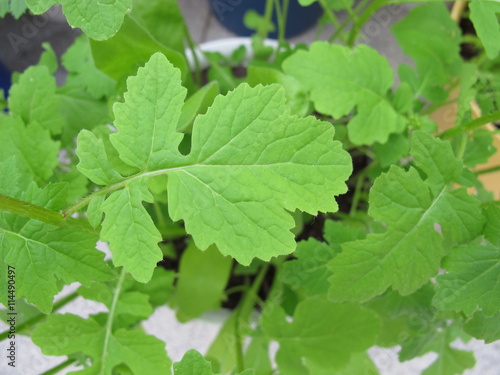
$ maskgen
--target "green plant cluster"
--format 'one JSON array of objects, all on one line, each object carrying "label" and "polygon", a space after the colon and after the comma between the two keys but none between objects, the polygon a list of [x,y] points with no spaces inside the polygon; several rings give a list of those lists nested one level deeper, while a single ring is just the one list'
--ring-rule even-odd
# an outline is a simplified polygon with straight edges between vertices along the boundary
[{"label": "green plant cluster", "polygon": [[[243,63],[248,52],[242,47],[228,57],[215,53],[205,55],[211,65],[204,85],[197,57],[190,67],[185,50],[197,51],[175,0],[27,0],[0,2],[0,14],[22,15],[26,8],[37,15],[60,3],[70,25],[84,31],[62,57],[61,64],[69,72],[65,84],[57,86],[53,75],[60,64],[48,43],[38,64],[15,76],[7,98],[0,94],[0,261],[0,278],[9,280],[8,265],[16,269],[17,334],[27,334],[46,356],[68,356],[51,374],[73,363],[80,367],[72,374],[281,375],[378,374],[377,368],[367,352],[370,347],[398,347],[401,362],[433,352],[438,356],[423,375],[453,375],[475,366],[473,353],[455,348],[454,341],[477,338],[489,343],[500,340],[500,200],[483,186],[480,176],[500,170],[500,165],[478,170],[496,151],[492,143],[500,132],[482,126],[500,120],[500,2],[491,0],[472,0],[463,16],[473,22],[476,35],[464,35],[441,1],[422,1],[391,29],[397,42],[415,65],[400,65],[396,73],[384,56],[364,43],[363,26],[379,10],[406,0],[319,0],[325,11],[320,28],[333,24],[330,40],[293,46],[284,39],[288,1],[268,1],[265,15],[249,14],[246,22],[256,30],[244,77],[235,77],[231,65]],[[219,307],[230,297],[238,302],[205,356],[192,349],[173,365],[161,340],[145,332],[140,325],[160,306],[168,304],[183,323]],[[108,311],[85,318],[57,310],[77,297],[102,303]],[[443,132],[429,115],[450,104],[456,107],[455,126]],[[75,293],[54,303],[54,296],[73,281],[81,285]],[[264,39],[273,26],[279,31],[279,48],[269,48]],[[10,300],[4,287],[0,293],[2,319],[6,320]],[[465,60],[459,52],[464,43],[474,46],[474,55]],[[109,243],[110,261],[95,247],[98,240]],[[335,11],[348,11],[347,21],[339,23]],[[481,108],[479,118],[471,109],[471,101]],[[278,14],[278,26],[270,22],[273,11]],[[277,343],[277,352],[269,353],[272,342]],[[315,1],[300,0],[305,7]]]}]

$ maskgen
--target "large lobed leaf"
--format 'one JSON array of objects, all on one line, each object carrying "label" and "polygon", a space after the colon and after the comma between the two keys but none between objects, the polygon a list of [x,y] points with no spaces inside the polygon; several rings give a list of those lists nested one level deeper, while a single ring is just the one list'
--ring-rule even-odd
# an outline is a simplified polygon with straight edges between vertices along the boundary
[{"label": "large lobed leaf", "polygon": [[168,180],[169,214],[174,221],[184,220],[186,231],[192,235],[197,246],[203,250],[215,243],[222,254],[231,256],[246,266],[255,257],[268,261],[271,257],[291,253],[295,247],[294,235],[289,231],[295,224],[290,213],[298,209],[313,214],[338,210],[334,196],[346,191],[345,181],[352,170],[350,157],[333,138],[333,127],[314,118],[299,118],[290,115],[283,88],[276,85],[252,88],[245,84],[224,96],[218,96],[205,115],[198,116],[193,125],[191,152],[185,157],[177,150],[183,137],[176,130],[186,90],[180,85],[180,73],[168,61],[164,55],[158,53],[152,56],[144,68],[139,69],[137,76],[128,79],[128,91],[123,104],[116,104],[114,108],[118,132],[111,135],[111,141],[119,153],[121,160],[140,170],[137,174],[116,181],[104,149],[95,136],[82,132],[78,139],[79,169],[89,178],[99,184],[114,185],[111,190],[115,190],[104,204],[104,239],[108,240],[114,256],[138,280],[147,281],[161,255],[159,248],[153,244],[161,239],[141,202],[150,198],[141,180],[154,176],[167,174]]},{"label": "large lobed leaf", "polygon": [[364,240],[346,243],[342,245],[343,252],[329,263],[334,274],[331,278],[330,298],[335,301],[365,301],[384,292],[390,286],[404,295],[412,293],[438,273],[441,260],[451,244],[459,244],[466,243],[481,234],[484,221],[479,202],[476,198],[468,195],[464,188],[450,190],[449,185],[459,177],[461,172],[461,162],[456,159],[449,144],[424,133],[418,132],[413,134],[411,154],[415,160],[415,164],[426,177],[422,177],[416,169],[412,167],[407,171],[394,166],[376,180],[370,192],[370,216],[386,224],[388,231],[378,234],[371,234]]}]

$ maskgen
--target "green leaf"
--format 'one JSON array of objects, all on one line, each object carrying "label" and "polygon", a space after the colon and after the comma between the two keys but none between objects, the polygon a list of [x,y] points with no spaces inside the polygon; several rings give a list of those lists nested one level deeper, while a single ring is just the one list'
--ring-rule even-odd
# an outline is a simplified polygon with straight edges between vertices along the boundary
[{"label": "green leaf", "polygon": [[183,15],[181,11],[177,0],[133,0],[133,9],[132,16],[141,24],[146,26],[150,34],[157,40],[165,46],[174,50],[180,53],[184,53],[184,42],[186,35],[186,27]]},{"label": "green leaf", "polygon": [[[298,304],[291,323],[287,322],[284,311],[279,307],[273,306],[271,310],[264,311],[261,320],[262,329],[269,338],[278,342],[280,346],[276,356],[276,361],[281,372],[292,375],[297,374],[308,374],[303,366],[320,371],[340,369],[349,362],[350,356],[354,353],[364,351],[374,344],[380,327],[378,316],[373,312],[353,304],[335,304],[319,297],[312,297]],[[315,370],[310,373],[315,374]]]},{"label": "green leaf", "polygon": [[474,64],[470,63],[464,63],[461,68],[460,74],[459,78],[460,82],[459,90],[458,107],[456,122],[457,127],[462,124],[466,118],[466,116],[470,116],[471,108],[471,102],[477,95],[477,89],[476,84],[478,80],[479,76],[478,66]]},{"label": "green leaf", "polygon": [[[459,54],[461,39],[461,32],[455,21],[451,19],[449,11],[442,2],[434,2],[421,5],[415,8],[405,17],[393,26],[392,30],[403,51],[414,60],[418,76],[414,78],[418,81],[413,85],[417,96],[422,96],[433,101],[445,100],[447,95],[439,95],[440,87],[448,83],[451,77],[459,74],[462,61]],[[434,36],[429,39],[429,35]]]},{"label": "green leaf", "polygon": [[96,100],[106,96],[111,96],[114,90],[115,82],[96,68],[91,51],[89,39],[84,35],[80,35],[63,56],[62,61],[63,65],[69,73],[65,85],[74,87],[83,88]]},{"label": "green leaf", "polygon": [[193,123],[197,115],[206,113],[207,109],[212,105],[215,98],[219,93],[219,84],[216,82],[210,82],[196,92],[184,103],[177,126],[177,131],[182,132],[191,131]]},{"label": "green leaf", "polygon": [[356,145],[369,144],[376,142],[385,143],[391,133],[397,133],[402,131],[404,126],[402,118],[392,106],[386,96],[387,91],[391,88],[394,79],[392,70],[387,60],[372,48],[360,44],[352,51],[347,47],[329,44],[325,42],[315,42],[310,47],[309,51],[298,51],[284,61],[283,66],[285,73],[297,78],[303,86],[310,90],[312,100],[318,112],[338,118],[347,115],[356,107],[356,113],[348,124],[349,139]]},{"label": "green leaf", "polygon": [[174,363],[174,375],[213,375],[211,363],[203,358],[203,357],[200,353],[193,349],[192,349],[185,353],[181,361]]},{"label": "green leaf", "polygon": [[445,260],[443,266],[448,272],[437,277],[437,286],[434,301],[435,306],[442,310],[462,311],[471,316],[478,307],[482,310],[485,316],[491,316],[500,310],[500,249],[495,246],[472,243],[453,250]]},{"label": "green leaf", "polygon": [[56,85],[55,80],[45,66],[32,66],[25,71],[20,77],[18,82],[11,87],[9,99],[9,106],[11,114],[19,117],[28,125],[35,122],[47,129],[53,134],[57,134],[61,133],[64,120],[59,110],[59,101],[55,94],[56,90]]},{"label": "green leaf", "polygon": [[[114,313],[118,316],[123,315],[132,315],[137,318],[144,319],[148,318],[153,312],[153,307],[149,304],[147,295],[136,291],[130,292],[122,292],[120,295],[115,307]],[[112,286],[100,283],[95,283],[88,287],[80,287],[78,290],[78,294],[87,299],[103,303],[108,309],[112,308],[114,293]]]},{"label": "green leaf", "polygon": [[170,362],[166,356],[164,342],[139,330],[131,331],[120,329],[107,336],[106,328],[100,326],[93,318],[85,319],[69,314],[62,315],[51,315],[45,322],[38,325],[32,335],[33,342],[40,347],[45,355],[68,355],[79,352],[83,352],[93,358],[92,365],[81,371],[73,372],[73,374],[89,375],[94,374],[111,375],[114,367],[122,363],[126,364],[135,375],[170,374]]},{"label": "green leaf", "polygon": [[198,317],[207,311],[219,309],[221,302],[225,297],[224,290],[228,282],[232,266],[232,259],[229,257],[223,257],[214,245],[202,252],[192,244],[184,251],[181,258],[177,283],[174,298],[172,302],[172,306],[177,307],[177,317],[179,321],[184,322]]},{"label": "green leaf", "polygon": [[58,4],[62,5],[64,13],[69,24],[75,28],[80,28],[90,37],[96,40],[102,40],[107,39],[114,35],[119,29],[123,21],[124,16],[130,9],[132,5],[132,0],[109,0],[105,1],[89,0],[45,0],[41,1],[35,0],[26,0],[27,5],[33,13],[40,14],[48,10],[50,6]]},{"label": "green leaf", "polygon": [[484,221],[478,199],[467,194],[464,188],[450,190],[448,185],[461,175],[461,164],[454,156],[449,143],[442,141],[422,132],[414,132],[411,153],[417,167],[426,175],[424,180],[413,166],[407,171],[394,166],[377,178],[370,192],[370,205],[369,214],[375,219],[385,223],[387,231],[379,234],[371,234],[364,240],[342,244],[343,251],[329,263],[333,273],[329,297],[335,301],[365,301],[384,292],[390,286],[403,295],[408,295],[419,288],[438,273],[441,260],[450,244],[462,244],[476,238],[482,231]]},{"label": "green leaf", "polygon": [[112,38],[106,41],[90,41],[93,56],[98,69],[113,79],[118,81],[123,79],[136,73],[137,69],[149,60],[152,54],[160,52],[166,56],[173,65],[181,70],[185,82],[189,82],[187,76],[189,72],[186,60],[180,53],[162,44],[152,36],[146,25],[142,24],[131,15],[127,15],[119,32]]},{"label": "green leaf", "polygon": [[345,191],[344,180],[351,170],[349,157],[341,148],[339,143],[333,141],[333,127],[309,117],[302,119],[290,116],[282,87],[271,86],[251,88],[244,84],[224,97],[218,96],[206,115],[198,117],[193,126],[192,149],[186,160],[191,167],[173,170],[169,174],[168,186],[169,196],[175,196],[177,200],[169,202],[169,213],[173,220],[184,219],[187,232],[192,234],[198,247],[203,249],[215,242],[222,254],[228,254],[247,266],[254,257],[266,260],[273,256],[290,253],[296,247],[290,230],[294,225],[294,219],[282,209],[292,212],[296,209],[315,214],[319,211],[327,212],[338,210],[333,196]]},{"label": "green leaf", "polygon": [[79,164],[77,166],[80,172],[86,176],[95,183],[99,185],[110,185],[120,181],[123,179],[121,175],[110,167],[108,158],[105,149],[103,141],[95,136],[92,132],[83,129],[78,136],[76,152],[80,160]]},{"label": "green leaf", "polygon": [[102,205],[102,209],[105,214],[101,232],[101,240],[110,242],[110,249],[113,254],[113,262],[116,267],[123,266],[132,274],[135,279],[141,282],[146,282],[150,280],[157,262],[162,259],[162,253],[158,245],[162,238],[154,223],[143,205],[142,201],[152,202],[153,198],[147,187],[146,182],[142,180],[129,183],[124,189],[113,192]]},{"label": "green leaf", "polygon": [[298,243],[297,248],[294,254],[298,259],[285,262],[282,272],[280,276],[281,281],[290,286],[293,290],[302,291],[305,295],[310,296],[321,294],[326,294],[329,288],[328,277],[331,276],[331,272],[328,268],[328,262],[335,257],[341,248],[335,247],[333,248],[324,243],[311,238],[306,241],[302,241]]},{"label": "green leaf", "polygon": [[26,127],[20,119],[0,114],[0,161],[3,161],[15,155],[18,161],[19,172],[31,174],[38,181],[46,181],[52,176],[54,169],[58,164],[59,142],[53,141],[48,130],[45,129],[36,122],[33,122]]},{"label": "green leaf", "polygon": [[74,147],[74,140],[80,130],[85,129],[94,129],[96,126],[111,123],[110,112],[107,101],[103,99],[96,100],[87,90],[80,86],[70,85],[66,84],[58,89],[56,95],[59,99],[60,103],[60,110],[64,116],[65,124],[62,140],[63,146],[70,147]]},{"label": "green leaf", "polygon": [[373,149],[382,168],[386,168],[394,164],[398,164],[402,158],[408,155],[409,147],[409,141],[407,136],[399,134],[391,134],[387,142],[383,144],[377,143],[374,144]]},{"label": "green leaf", "polygon": [[493,139],[492,132],[487,129],[475,129],[470,136],[469,140],[467,143],[463,158],[464,164],[471,168],[473,168],[480,164],[486,163],[491,156],[494,155],[497,151],[493,144]]},{"label": "green leaf", "polygon": [[157,267],[154,271],[152,279],[146,284],[135,282],[130,288],[131,291],[136,291],[148,295],[150,304],[154,307],[157,307],[165,304],[170,299],[174,292],[174,281],[176,274],[172,271],[166,270],[162,267]]},{"label": "green leaf", "polygon": [[[449,375],[462,374],[466,369],[474,367],[475,361],[473,353],[453,348],[450,344],[456,340],[461,331],[452,325],[441,327],[437,332],[436,327],[432,327],[429,331],[413,340],[406,340],[400,353],[400,360],[404,361],[415,357],[423,355],[429,352],[434,352],[438,354],[437,359],[426,369],[421,373],[424,375]],[[410,357],[408,354],[408,350],[414,353]]]},{"label": "green leaf", "polygon": [[140,68],[136,77],[130,77],[127,81],[128,92],[124,94],[125,102],[114,104],[115,125],[120,131],[111,135],[110,138],[113,145],[120,154],[120,158],[128,164],[143,170],[152,170],[156,168],[161,168],[180,157],[178,146],[183,137],[182,133],[176,133],[176,127],[179,119],[186,94],[186,89],[181,86],[180,71],[176,69],[160,54],[155,54],[148,63],[148,68]]},{"label": "green leaf", "polygon": [[484,211],[486,219],[486,223],[485,227],[484,232],[485,237],[493,244],[500,247],[500,231],[497,229],[500,228],[500,207],[492,205],[489,205]]},{"label": "green leaf", "polygon": [[305,116],[309,110],[309,104],[308,95],[298,80],[291,76],[285,74],[279,70],[271,67],[253,65],[251,64],[247,69],[247,74],[246,81],[250,86],[254,87],[260,84],[266,85],[274,83],[282,84],[285,89],[287,101],[291,109],[292,113],[301,116]]},{"label": "green leaf", "polygon": [[245,366],[254,369],[256,375],[269,375],[273,373],[272,365],[270,360],[269,351],[269,342],[266,337],[256,336],[252,338],[245,352],[244,361]]},{"label": "green leaf", "polygon": [[486,317],[481,311],[477,311],[470,320],[465,323],[464,327],[464,331],[476,338],[484,340],[486,344],[491,343],[500,339],[500,312],[495,314],[490,317]]},{"label": "green leaf", "polygon": [[138,280],[147,281],[162,253],[155,244],[162,240],[141,202],[152,200],[144,180],[155,176],[168,175],[169,214],[173,221],[184,220],[186,231],[192,235],[198,248],[205,249],[214,243],[223,255],[230,255],[246,266],[256,257],[265,260],[275,256],[292,252],[295,247],[294,235],[289,230],[295,226],[291,213],[297,209],[311,213],[335,211],[337,207],[334,196],[346,191],[345,180],[351,172],[351,158],[333,138],[334,131],[331,125],[312,118],[294,118],[285,102],[284,90],[277,85],[252,88],[244,84],[225,96],[217,97],[207,113],[196,118],[193,127],[191,153],[185,157],[177,150],[183,136],[176,129],[186,91],[181,87],[179,74],[162,54],[154,54],[144,68],[139,69],[138,76],[129,79],[129,91],[125,96],[125,103],[115,105],[115,125],[119,132],[111,135],[111,141],[120,154],[121,160],[141,171],[108,188],[106,192],[115,190],[105,202],[103,208],[106,215],[103,223],[102,240],[109,240],[115,265],[124,265]]},{"label": "green leaf", "polygon": [[52,48],[52,47],[49,42],[45,42],[41,44],[44,49],[44,51],[40,57],[40,59],[38,63],[38,65],[42,65],[47,67],[50,73],[50,74],[54,74],[57,70],[59,66],[57,56]]},{"label": "green leaf", "polygon": [[26,11],[27,7],[25,1],[26,0],[3,0],[0,4],[0,17],[3,17],[2,18],[9,12],[15,17],[13,18],[19,19]]},{"label": "green leaf", "polygon": [[[108,280],[113,276],[103,259],[105,255],[95,249],[95,244],[98,239],[96,235],[88,232],[79,227],[57,227],[37,221],[5,212],[0,212],[0,257],[2,264],[7,264],[16,267],[16,298],[26,297],[27,301],[37,306],[42,312],[47,313],[51,312],[53,296],[59,292],[58,280],[62,280],[66,284],[77,281],[88,286],[91,282]],[[53,210],[58,210],[65,206],[66,189],[64,184],[48,185],[43,189],[39,189],[36,184],[23,177],[13,178],[19,173],[14,164],[14,157],[0,164],[0,174],[12,176],[9,186],[0,186],[0,194],[5,194]]]},{"label": "green leaf", "polygon": [[322,373],[315,373],[315,375],[377,375],[380,373],[368,354],[364,352],[357,352],[352,355],[349,362],[346,366],[341,369],[334,372],[329,371]]},{"label": "green leaf", "polygon": [[306,241],[299,241],[295,255],[299,259],[285,262],[280,276],[281,280],[295,290],[302,291],[308,296],[312,296],[320,294],[326,294],[329,287],[328,277],[332,275],[327,263],[336,256],[341,251],[340,244],[346,242],[356,240],[364,237],[364,233],[339,222],[327,221],[325,225],[325,237],[329,244],[321,242],[311,238]]},{"label": "green leaf", "polygon": [[469,5],[470,11],[470,18],[474,25],[476,31],[486,51],[487,56],[491,59],[495,58],[498,54],[500,50],[500,27],[496,13],[500,13],[500,3],[496,0],[472,0]]},{"label": "green leaf", "polygon": [[448,344],[449,340],[446,334],[441,334],[432,344],[434,350],[430,350],[437,352],[439,356],[427,369],[422,372],[422,375],[450,375],[461,374],[467,369],[473,368],[476,363],[473,353],[453,348]]}]

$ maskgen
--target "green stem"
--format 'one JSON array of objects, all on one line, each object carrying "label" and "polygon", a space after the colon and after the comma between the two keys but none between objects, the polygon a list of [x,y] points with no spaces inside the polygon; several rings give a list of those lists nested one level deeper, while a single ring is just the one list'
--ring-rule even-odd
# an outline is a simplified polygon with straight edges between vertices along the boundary
[{"label": "green stem", "polygon": [[330,20],[334,26],[337,31],[341,26],[340,23],[335,15],[328,5],[327,1],[325,0],[319,0],[319,2],[327,16]]},{"label": "green stem", "polygon": [[267,0],[266,3],[265,11],[264,16],[264,24],[263,28],[259,29],[258,32],[259,37],[263,40],[267,38],[268,33],[268,29],[267,26],[271,24],[272,20],[271,22],[273,11],[273,4],[274,0]]},{"label": "green stem", "polygon": [[185,171],[191,168],[214,168],[212,167],[221,168],[231,168],[232,166],[217,164],[210,165],[196,164],[190,165],[182,165],[175,167],[160,169],[153,171],[137,173],[128,177],[117,183],[104,187],[81,199],[65,209],[62,213],[66,218],[77,212],[89,204],[92,199],[98,195],[103,194],[107,195],[115,191],[125,187],[132,182],[145,178],[149,178],[162,175],[172,171],[181,170]]},{"label": "green stem", "polygon": [[258,292],[267,273],[269,268],[269,263],[265,263],[260,270],[253,282],[252,285],[245,294],[236,311],[235,328],[235,343],[236,355],[237,371],[240,372],[244,371],[243,338],[241,333],[243,324],[248,326],[248,320],[254,307],[258,294]]},{"label": "green stem", "polygon": [[355,23],[352,28],[348,38],[347,45],[351,48],[353,46],[356,40],[359,33],[364,25],[371,17],[381,6],[385,5],[387,0],[374,0],[366,9]]},{"label": "green stem", "polygon": [[355,12],[352,7],[348,4],[347,0],[341,0],[342,3],[345,9],[349,15],[351,20],[352,19],[355,22],[357,22],[358,18]]},{"label": "green stem", "polygon": [[438,136],[441,138],[449,138],[459,133],[470,130],[473,130],[489,123],[500,120],[500,110],[480,117],[462,125],[455,127],[443,132]]},{"label": "green stem", "polygon": [[286,25],[288,12],[289,0],[284,0],[283,2],[283,6],[282,8],[279,0],[275,0],[275,8],[277,13],[278,25],[278,39],[280,43],[285,43],[286,41],[285,37],[286,29]]},{"label": "green stem", "polygon": [[244,292],[248,290],[248,286],[246,285],[238,285],[233,287],[232,287],[226,290],[225,293],[226,295],[230,295],[234,293]]},{"label": "green stem", "polygon": [[0,210],[8,211],[9,212],[26,217],[44,222],[50,224],[58,226],[64,225],[64,217],[61,213],[47,209],[43,207],[19,200],[18,199],[3,195],[0,195]]},{"label": "green stem", "polygon": [[462,132],[459,147],[456,157],[460,160],[463,158],[466,148],[467,142],[467,138],[468,140],[467,134],[463,133]]},{"label": "green stem", "polygon": [[[30,328],[48,316],[42,313],[31,318],[20,324],[16,328],[16,333],[20,333]],[[53,312],[58,310],[67,304],[75,299],[79,295],[75,292],[61,299],[54,304],[53,308]],[[0,334],[0,341],[6,340],[10,332],[6,331]]]},{"label": "green stem", "polygon": [[202,84],[201,73],[200,63],[198,57],[196,49],[196,44],[193,40],[186,25],[184,23],[184,30],[186,38],[186,41],[193,57],[193,59],[195,66],[195,79],[196,83],[200,88]]},{"label": "green stem", "polygon": [[354,216],[357,210],[361,197],[364,180],[366,177],[369,171],[371,171],[377,164],[376,162],[369,165],[359,172],[357,177],[355,189],[351,206],[349,213],[350,217]]},{"label": "green stem", "polygon": [[43,373],[40,375],[52,375],[56,374],[63,369],[69,366],[75,362],[76,362],[76,359],[69,359],[64,362]]},{"label": "green stem", "polygon": [[61,212],[54,211],[52,210],[7,196],[0,194],[0,210],[6,211],[11,213],[40,221],[49,224],[57,226],[80,226],[91,231],[95,231],[88,222],[64,216]]},{"label": "green stem", "polygon": [[[353,19],[350,15],[340,26],[329,39],[329,42],[333,42],[340,34],[348,24],[352,21],[356,22],[358,21],[358,17],[355,18],[357,19]],[[364,7],[369,0],[363,0],[356,8],[354,11],[354,14],[363,10]]]},{"label": "green stem", "polygon": [[500,166],[495,166],[493,167],[476,171],[475,173],[478,175],[486,174],[500,171]]},{"label": "green stem", "polygon": [[124,280],[126,273],[125,268],[122,268],[119,278],[114,291],[112,302],[110,306],[105,328],[105,336],[102,354],[101,357],[101,367],[99,373],[101,375],[105,375],[106,358],[108,354],[109,339],[112,333],[113,321],[116,307],[121,291]]}]

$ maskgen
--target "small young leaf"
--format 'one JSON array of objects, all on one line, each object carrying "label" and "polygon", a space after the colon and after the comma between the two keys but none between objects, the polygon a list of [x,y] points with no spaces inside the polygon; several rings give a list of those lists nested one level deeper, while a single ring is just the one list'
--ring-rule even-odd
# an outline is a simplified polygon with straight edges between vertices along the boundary
[{"label": "small young leaf", "polygon": [[56,90],[56,83],[54,78],[49,72],[47,67],[43,66],[32,66],[25,71],[20,77],[18,82],[11,87],[9,99],[9,108],[12,115],[21,117],[24,123],[28,125],[35,122],[47,129],[53,134],[60,134],[63,126],[64,120],[62,115],[59,111],[59,100],[55,94]]},{"label": "small young leaf", "polygon": [[264,311],[261,321],[261,325],[264,332],[270,339],[278,341],[280,347],[276,356],[276,360],[282,373],[293,375],[308,373],[304,371],[304,365],[309,368],[325,371],[339,369],[349,362],[350,356],[354,353],[363,351],[373,345],[380,328],[380,322],[377,315],[373,312],[353,304],[335,304],[319,297],[314,297],[301,302],[296,308],[292,322],[288,324],[284,311],[279,307],[273,306],[272,310]]},{"label": "small young leaf", "polygon": [[[461,38],[461,32],[455,21],[451,19],[449,11],[443,3],[437,2],[428,3],[415,8],[404,18],[393,26],[392,30],[402,50],[415,61],[416,69],[419,75],[414,77],[416,81],[413,85],[415,91],[431,101],[441,101],[446,99],[447,93],[442,90],[440,86],[449,83],[450,77],[458,75],[462,61],[459,54]],[[407,78],[402,78],[403,82],[408,82]],[[429,39],[429,35],[434,36]]]},{"label": "small young leaf", "polygon": [[33,122],[27,126],[24,125],[21,119],[8,116],[0,113],[0,161],[3,161],[15,155],[18,161],[19,170],[18,172],[30,174],[39,181],[46,181],[53,175],[54,169],[58,164],[59,142],[53,141],[48,130],[45,129],[36,122]]},{"label": "small young leaf", "polygon": [[347,47],[329,44],[325,42],[315,42],[311,46],[309,51],[298,51],[283,62],[283,70],[288,74],[298,79],[304,87],[310,90],[312,99],[318,112],[339,118],[350,113],[356,106],[356,113],[348,124],[349,139],[356,145],[369,144],[376,142],[385,143],[391,133],[402,132],[404,125],[403,120],[393,107],[386,96],[387,91],[391,88],[394,79],[392,70],[387,60],[372,48],[362,45],[358,46],[352,51]]},{"label": "small young leaf", "polygon": [[211,363],[203,358],[203,357],[197,350],[192,349],[185,353],[181,361],[174,363],[174,375],[213,375]]},{"label": "small young leaf", "polygon": [[89,39],[84,35],[80,35],[62,57],[62,62],[69,74],[66,80],[66,85],[85,89],[94,99],[98,100],[105,96],[111,96],[113,93],[115,82],[110,78],[96,68],[91,51]]}]

